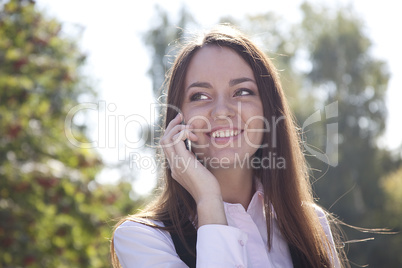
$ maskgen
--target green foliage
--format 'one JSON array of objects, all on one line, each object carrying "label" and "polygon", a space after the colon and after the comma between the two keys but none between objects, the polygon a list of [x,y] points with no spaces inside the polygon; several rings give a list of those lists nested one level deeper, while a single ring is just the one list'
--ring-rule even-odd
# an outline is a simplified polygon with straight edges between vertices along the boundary
[{"label": "green foliage", "polygon": [[399,168],[383,176],[380,180],[380,187],[384,194],[384,203],[381,211],[372,213],[372,221],[383,227],[390,227],[394,233],[389,235],[376,235],[375,239],[367,249],[372,255],[368,258],[370,266],[377,267],[400,267],[402,263],[401,249],[402,241],[402,237],[401,233],[402,229],[402,210],[400,204],[402,204],[402,166],[399,166]]},{"label": "green foliage", "polygon": [[[184,34],[183,29],[194,23],[194,21],[190,14],[187,12],[184,6],[181,8],[178,20],[174,22],[169,18],[168,13],[159,6],[155,6],[156,13],[154,23],[144,36],[144,41],[150,50],[152,61],[151,66],[148,72],[153,84],[153,90],[155,97],[159,97],[165,78],[165,74],[169,69],[176,55],[176,46],[180,39]],[[174,44],[173,47],[169,45]]]},{"label": "green foliage", "polygon": [[[62,25],[55,20],[47,18],[37,11],[33,1],[11,0],[0,6],[0,219],[0,267],[109,267],[109,239],[111,235],[110,219],[131,213],[134,205],[128,197],[131,186],[127,184],[112,186],[98,185],[93,179],[102,166],[99,156],[93,151],[76,147],[69,143],[64,134],[64,121],[69,110],[78,103],[78,97],[84,93],[94,97],[93,93],[80,73],[80,69],[85,61],[85,55],[81,53],[75,39],[62,35]],[[86,142],[85,126],[76,126],[74,133],[77,139]]]},{"label": "green foliage", "polygon": [[[386,206],[386,210],[395,215],[402,215],[402,207],[399,205],[402,204],[402,166],[399,169],[389,174],[381,181],[381,185],[384,190],[387,194]],[[400,219],[394,218],[395,222],[392,223],[392,225],[400,225],[401,223]]]},{"label": "green foliage", "polygon": [[[152,81],[154,97],[159,100],[161,96],[165,96],[165,92],[163,92],[165,84],[165,74],[170,68],[176,56],[178,43],[179,43],[181,38],[185,36],[184,29],[195,23],[191,15],[186,10],[184,5],[180,11],[178,21],[173,21],[169,18],[168,13],[159,6],[155,6],[156,13],[154,23],[144,36],[144,42],[150,51],[152,64],[148,71],[148,74]],[[156,127],[153,135],[145,135],[148,137],[154,137],[155,141],[148,140],[146,144],[152,144],[157,143],[160,135],[162,133],[159,127],[163,125],[163,120],[161,115],[156,123]],[[162,110],[158,112],[162,115]],[[150,133],[151,129],[148,130]]]},{"label": "green foliage", "polygon": [[314,105],[310,105],[316,103],[316,98],[312,92],[304,90],[305,77],[302,72],[298,69],[297,64],[299,60],[299,54],[305,52],[301,47],[302,41],[299,37],[299,30],[298,26],[291,25],[283,18],[272,12],[253,15],[249,15],[244,19],[236,19],[228,17],[221,19],[221,23],[229,23],[233,25],[237,25],[241,30],[248,34],[253,41],[257,43],[262,50],[269,56],[278,70],[282,85],[288,101],[294,112],[296,118],[298,122],[304,121],[314,110]]},{"label": "green foliage", "polygon": [[[333,10],[305,3],[301,7],[303,12],[302,31],[300,35],[305,41],[306,48],[309,52],[312,65],[312,70],[305,75],[311,86],[311,90],[316,94],[322,96],[322,106],[338,101],[338,115],[337,119],[338,129],[337,141],[338,145],[338,166],[330,167],[314,158],[309,156],[311,166],[322,172],[314,172],[315,177],[324,177],[314,184],[317,195],[320,199],[320,203],[342,218],[346,222],[353,225],[372,228],[377,227],[386,227],[397,228],[396,225],[383,224],[385,200],[389,194],[380,187],[380,178],[397,167],[401,159],[394,159],[388,151],[377,147],[377,138],[385,131],[386,113],[385,95],[390,74],[385,62],[375,58],[371,55],[371,42],[364,30],[364,25],[362,21],[351,9],[343,8]],[[397,258],[390,252],[384,251],[384,240],[393,245],[396,236],[376,236],[376,240],[363,247],[358,244],[350,244],[349,258],[354,262],[361,264],[369,264],[375,267],[390,267],[398,263]],[[329,119],[321,122],[322,138],[307,135],[307,141],[315,145],[319,148],[325,148],[326,137],[326,124],[334,122]],[[357,238],[361,235],[347,229],[348,237]]]}]

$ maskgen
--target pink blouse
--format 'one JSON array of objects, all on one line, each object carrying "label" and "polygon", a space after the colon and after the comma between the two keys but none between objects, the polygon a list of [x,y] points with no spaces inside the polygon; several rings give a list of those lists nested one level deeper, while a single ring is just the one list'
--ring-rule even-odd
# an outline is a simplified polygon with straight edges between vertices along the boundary
[{"label": "pink blouse", "polygon": [[[275,220],[273,220],[273,227],[272,246],[269,251],[267,244],[267,233],[263,205],[263,195],[261,185],[251,199],[247,212],[241,204],[224,203],[228,226],[213,224],[201,226],[197,232],[197,268],[223,268],[227,267],[234,268],[247,267],[251,268],[264,267],[293,267],[291,256],[287,244],[279,230]],[[178,268],[187,266],[177,254],[169,232],[150,227],[143,224],[130,221],[126,221],[117,228],[114,237],[114,243],[116,252],[122,267],[160,267],[166,268],[173,267]],[[315,206],[318,217],[323,228],[332,245],[333,256],[337,256],[334,248],[334,244],[329,225],[324,212],[321,208]],[[336,257],[333,261],[334,267],[340,267],[339,261]],[[159,221],[154,223],[162,225]]]}]

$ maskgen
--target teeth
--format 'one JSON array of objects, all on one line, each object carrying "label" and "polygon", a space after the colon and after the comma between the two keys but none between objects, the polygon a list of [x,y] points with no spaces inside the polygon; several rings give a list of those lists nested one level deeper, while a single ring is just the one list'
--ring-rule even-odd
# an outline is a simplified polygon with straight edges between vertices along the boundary
[{"label": "teeth", "polygon": [[236,130],[227,130],[223,131],[217,131],[213,132],[211,136],[214,138],[227,137],[237,136],[238,135],[238,131]]}]

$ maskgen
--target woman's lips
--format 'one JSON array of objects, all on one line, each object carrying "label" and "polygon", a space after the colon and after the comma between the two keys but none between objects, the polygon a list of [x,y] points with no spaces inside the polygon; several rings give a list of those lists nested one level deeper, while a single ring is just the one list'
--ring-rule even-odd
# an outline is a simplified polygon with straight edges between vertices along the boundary
[{"label": "woman's lips", "polygon": [[236,129],[225,129],[227,130],[222,129],[221,130],[217,130],[213,132],[210,133],[210,136],[214,138],[221,138],[237,136],[241,131],[240,131]]},{"label": "woman's lips", "polygon": [[229,141],[237,139],[243,132],[243,130],[231,128],[219,128],[207,133],[207,135],[209,138],[214,140],[214,142],[219,143],[226,143]]}]

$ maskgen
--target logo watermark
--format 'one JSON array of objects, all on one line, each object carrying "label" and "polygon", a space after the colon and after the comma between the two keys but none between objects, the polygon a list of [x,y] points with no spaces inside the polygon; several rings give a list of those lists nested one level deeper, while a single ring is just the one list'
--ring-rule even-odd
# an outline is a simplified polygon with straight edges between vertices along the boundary
[{"label": "logo watermark", "polygon": [[160,161],[160,159],[137,152],[130,153],[129,166],[130,169],[143,170],[149,170],[153,174],[157,173],[159,169],[171,168],[178,169],[184,172],[192,168],[197,168],[199,164],[206,166],[212,169],[227,169],[231,168],[258,169],[262,168],[265,169],[286,169],[286,162],[284,157],[279,156],[275,153],[269,152],[267,156],[261,158],[247,154],[243,157],[236,153],[235,152],[234,159],[227,157],[205,157],[201,154],[194,154],[197,161],[177,155],[172,155],[169,157],[170,161]]},{"label": "logo watermark", "polygon": [[[145,147],[146,142],[150,141],[152,147],[161,146],[155,143],[155,133],[160,130],[153,122],[158,122],[159,115],[161,108],[174,109],[177,113],[181,113],[180,109],[173,106],[154,103],[150,104],[150,116],[148,120],[140,114],[123,115],[116,112],[117,106],[113,103],[107,104],[105,100],[97,103],[82,103],[71,108],[66,117],[64,126],[66,137],[70,143],[77,147],[84,148],[117,148],[119,161],[129,160],[130,167],[134,168],[157,170],[158,164],[154,157],[142,156],[137,152],[131,152]],[[218,148],[249,146],[255,148],[277,148],[279,132],[276,126],[286,119],[284,116],[278,118],[272,117],[268,119],[261,116],[251,116],[242,126],[240,121],[234,122],[230,117],[226,118],[226,128],[243,130],[244,140],[238,138],[235,143],[230,140],[224,144],[215,142],[212,138],[208,144],[191,143],[192,148],[196,150],[211,146]],[[338,166],[338,122],[326,123],[326,143],[324,148],[320,151],[307,143],[303,143],[305,150],[324,163],[334,167]],[[96,112],[96,124],[98,128],[97,134],[93,141],[87,142],[79,141],[74,135],[73,117],[86,110]],[[338,102],[333,102],[324,107],[324,116],[319,109],[308,117],[302,125],[302,131],[311,126],[325,123],[330,119],[338,117]],[[236,164],[250,165],[256,161],[262,161],[255,166],[270,168],[285,168],[286,165],[279,155],[272,155],[263,159],[258,160],[249,158],[245,163],[243,159],[237,159]],[[192,129],[194,133],[212,132],[212,123],[207,117],[200,115],[191,118],[186,124],[202,121],[204,127],[200,129]],[[248,136],[258,132],[265,133],[270,133],[270,140],[260,144],[252,141]],[[212,158],[202,160],[211,165],[221,165],[225,160]],[[136,140],[128,133],[130,128],[137,129],[140,134]],[[265,127],[259,129],[249,127],[252,123],[260,120]],[[174,146],[179,140],[162,146]],[[239,104],[237,113],[241,113],[242,108]]]},{"label": "logo watermark", "polygon": [[[320,160],[325,163],[331,166],[336,167],[338,164],[338,146],[339,142],[338,129],[338,123],[327,123],[326,126],[326,141],[325,152],[321,152],[315,149],[311,146],[304,142],[304,147],[307,151]],[[325,119],[321,116],[321,112],[322,111],[318,110],[308,117],[303,124],[302,129],[303,133],[307,127],[319,122],[325,121],[329,119],[338,117],[338,103],[337,101],[324,106],[325,115]]]}]

